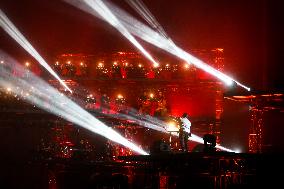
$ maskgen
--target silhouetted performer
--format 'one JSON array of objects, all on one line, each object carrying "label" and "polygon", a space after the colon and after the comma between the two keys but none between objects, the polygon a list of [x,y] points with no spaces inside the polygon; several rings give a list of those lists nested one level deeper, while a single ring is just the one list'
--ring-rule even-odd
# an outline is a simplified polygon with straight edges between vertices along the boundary
[{"label": "silhouetted performer", "polygon": [[162,92],[159,92],[158,98],[157,101],[157,106],[155,110],[155,114],[153,115],[160,117],[165,117],[167,114],[167,106],[166,108],[167,103],[166,99]]},{"label": "silhouetted performer", "polygon": [[139,112],[141,114],[150,114],[151,104],[150,100],[147,95],[147,93],[148,92],[144,91],[142,96],[140,96],[138,100]]},{"label": "silhouetted performer", "polygon": [[104,93],[101,97],[101,102],[100,111],[103,112],[104,108],[108,114],[109,110],[109,107],[110,109],[109,102],[109,97]]}]

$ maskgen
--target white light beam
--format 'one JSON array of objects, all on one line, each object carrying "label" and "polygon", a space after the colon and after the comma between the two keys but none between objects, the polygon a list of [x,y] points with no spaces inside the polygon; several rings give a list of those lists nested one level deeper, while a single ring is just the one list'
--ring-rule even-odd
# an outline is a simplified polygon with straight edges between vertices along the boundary
[{"label": "white light beam", "polygon": [[143,2],[144,1],[138,0],[126,0],[129,5],[147,22],[152,28],[156,30],[162,35],[166,38],[170,39],[170,38],[164,30],[162,26],[159,23],[154,16],[146,6]]},{"label": "white light beam", "polygon": [[84,0],[85,3],[95,11],[106,21],[111,25],[114,27],[125,37],[137,48],[143,53],[145,57],[149,59],[156,67],[158,64],[154,59],[142,46],[128,31],[120,22],[116,17],[109,9],[104,3],[103,1],[99,0]]},{"label": "white light beam", "polygon": [[20,32],[16,27],[8,18],[0,8],[0,26],[17,42],[32,56],[49,72],[65,87],[68,91],[72,93],[71,89],[64,83],[54,71],[40,55],[35,49],[28,41]]}]

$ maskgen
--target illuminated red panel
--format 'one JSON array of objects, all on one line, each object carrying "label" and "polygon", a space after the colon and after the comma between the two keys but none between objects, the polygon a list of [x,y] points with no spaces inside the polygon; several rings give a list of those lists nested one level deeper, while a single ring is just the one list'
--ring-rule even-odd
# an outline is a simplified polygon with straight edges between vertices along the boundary
[{"label": "illuminated red panel", "polygon": [[213,89],[212,90],[208,89],[199,89],[181,88],[177,88],[173,91],[167,94],[168,104],[170,108],[171,112],[172,115],[176,116],[180,116],[185,112],[192,116],[198,117],[200,116],[204,116],[208,117],[215,116],[215,93]]}]

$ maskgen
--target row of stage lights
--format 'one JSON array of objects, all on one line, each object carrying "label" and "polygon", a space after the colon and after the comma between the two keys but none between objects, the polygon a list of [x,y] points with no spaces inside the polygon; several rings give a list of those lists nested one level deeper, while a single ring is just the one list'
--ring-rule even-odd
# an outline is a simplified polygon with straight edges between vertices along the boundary
[{"label": "row of stage lights", "polygon": [[[148,99],[152,99],[156,96],[155,95],[154,93],[149,93],[146,97],[150,98]],[[95,95],[91,94],[89,94],[88,96],[87,94],[87,99],[95,99],[96,98]],[[121,94],[117,94],[116,97],[116,99],[125,99],[125,97]]]},{"label": "row of stage lights", "polygon": [[[83,67],[87,67],[87,63],[86,65],[85,63],[81,61],[79,64],[79,66]],[[61,66],[60,62],[58,61],[56,61],[55,64],[55,66]],[[66,61],[66,64],[69,65],[73,65],[71,61]]]},{"label": "row of stage lights", "polygon": [[[88,94],[86,97],[86,101],[84,102],[89,103],[96,103],[97,99],[96,101],[96,96],[92,94]],[[126,101],[125,97],[121,94],[117,94],[115,100],[116,102],[125,103]],[[5,91],[5,93],[9,95],[12,94],[13,90],[18,90],[19,88],[20,87],[15,87],[15,89],[11,88],[13,87],[8,87],[5,89],[1,91]],[[21,91],[21,93],[20,97],[24,98],[25,98],[30,95],[30,92],[34,89],[32,88],[29,90],[25,91]],[[150,98],[153,98],[155,94],[151,93],[149,95]],[[18,95],[13,96],[15,97],[19,97]],[[62,92],[61,95],[63,95]],[[19,98],[18,100],[20,100]]]},{"label": "row of stage lights", "polygon": [[[166,64],[162,67],[160,64],[156,66],[153,66],[153,68],[162,69],[163,67],[167,69],[170,69],[172,67],[177,67],[178,65],[176,64],[172,65],[168,63]],[[102,68],[106,67],[104,63],[103,62],[99,62],[97,65],[97,68]],[[132,67],[133,65],[126,62],[125,62],[121,64],[123,65],[122,66],[125,67]],[[183,67],[185,69],[189,69],[191,66],[189,64],[185,63]],[[113,62],[112,67],[120,67],[121,65],[120,66],[117,62]],[[138,63],[137,66],[139,68],[143,68],[145,67],[144,64]]]},{"label": "row of stage lights", "polygon": [[[58,67],[58,66],[67,65],[73,66],[78,65],[82,67],[88,67],[87,63],[81,62],[78,64],[74,64],[70,61],[66,61],[65,63],[61,63],[58,61],[56,61],[54,65]],[[172,65],[168,63],[161,67],[160,63],[158,66],[153,66],[154,68],[161,69],[165,68],[166,69],[171,69],[169,68],[173,67],[177,68],[179,66],[176,64]],[[106,66],[106,64],[102,62],[98,62],[100,63],[97,63],[97,68],[105,68]],[[122,63],[123,68],[124,67],[133,67],[133,65],[128,63],[129,62],[126,62]],[[185,63],[183,66],[184,69],[186,70],[190,68],[191,66],[189,64]],[[113,62],[112,67],[120,67],[121,65],[118,63],[117,62]],[[144,68],[145,67],[144,64],[138,63],[136,67],[140,68]],[[26,61],[24,65],[27,67],[30,67],[31,65],[31,63]],[[0,63],[2,64],[6,63],[2,60]]]},{"label": "row of stage lights", "polygon": [[[27,61],[24,63],[25,68],[26,67],[27,68],[31,66],[31,63]],[[0,64],[5,64],[5,62],[6,61],[2,60],[1,59]]]},{"label": "row of stage lights", "polygon": [[[69,60],[68,61],[62,62],[56,61],[54,65],[57,67],[62,68],[62,66],[65,66],[65,68],[70,69],[72,69],[69,67],[73,67],[73,71],[74,69],[78,69],[78,67],[84,69],[88,68],[88,64],[85,63],[81,61],[75,63],[71,63],[73,62]],[[122,68],[134,69],[138,69],[145,70],[144,64],[138,63],[137,66],[133,66],[133,64],[129,64],[128,62],[117,63],[119,62],[115,61],[112,64],[112,68],[110,69],[119,69],[121,64],[122,66]],[[172,65],[168,63],[162,67],[161,65],[154,67],[154,66],[150,68],[150,70],[154,68],[153,72],[154,71],[156,71],[158,74],[162,71],[178,71],[178,65],[176,64]],[[103,73],[107,74],[109,71],[105,63],[101,62],[98,62],[96,68],[97,70],[101,70],[104,72]],[[24,64],[24,66],[28,69],[30,69],[31,68],[33,64],[31,62],[27,61]],[[185,71],[190,69],[192,67],[188,64],[186,62],[183,66],[183,68]],[[5,61],[1,59],[0,63],[4,65]]]},{"label": "row of stage lights", "polygon": [[[126,98],[121,94],[117,94],[115,99],[116,101],[120,101],[125,102]],[[91,94],[87,95],[87,102],[91,102],[95,100],[96,99],[95,95]],[[155,94],[154,93],[150,93],[145,96],[151,100],[153,100],[155,98]]]},{"label": "row of stage lights", "polygon": [[[56,66],[67,65],[75,65],[72,63],[73,62],[69,60],[63,63],[58,62],[60,61],[56,61],[54,65]],[[172,65],[168,63],[164,65],[164,68],[169,69],[171,67],[177,67],[178,65],[176,64]],[[97,68],[104,68],[107,66],[102,62],[98,62],[97,64]],[[80,60],[79,64],[74,64],[83,67],[87,67],[89,66],[85,63],[81,61]],[[120,67],[121,65],[116,61],[114,61],[112,65],[112,67]],[[122,65],[124,67],[129,67],[133,66],[127,62],[123,62]],[[183,68],[185,69],[189,69],[190,67],[191,66],[187,63],[184,63]],[[31,63],[27,61],[24,63],[25,67],[30,67],[31,65]],[[137,66],[139,68],[144,68],[144,64],[138,63]],[[155,68],[159,68],[162,69],[161,65],[160,64],[156,66],[152,66]],[[1,59],[0,64],[4,64],[5,62],[6,61],[2,60]]]}]

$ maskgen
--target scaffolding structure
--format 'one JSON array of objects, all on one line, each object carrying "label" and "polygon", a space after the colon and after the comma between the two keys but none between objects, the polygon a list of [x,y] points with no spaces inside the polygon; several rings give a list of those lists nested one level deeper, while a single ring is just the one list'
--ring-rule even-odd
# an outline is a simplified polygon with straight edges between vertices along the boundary
[{"label": "scaffolding structure", "polygon": [[266,145],[264,142],[264,124],[265,126],[264,120],[264,116],[265,112],[268,112],[274,110],[283,111],[284,94],[282,93],[271,93],[260,92],[252,94],[233,95],[227,96],[224,98],[242,103],[248,104],[250,108],[249,109],[251,123],[250,124],[248,139],[248,151],[251,153],[260,153],[264,152],[264,146]]}]

